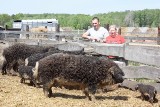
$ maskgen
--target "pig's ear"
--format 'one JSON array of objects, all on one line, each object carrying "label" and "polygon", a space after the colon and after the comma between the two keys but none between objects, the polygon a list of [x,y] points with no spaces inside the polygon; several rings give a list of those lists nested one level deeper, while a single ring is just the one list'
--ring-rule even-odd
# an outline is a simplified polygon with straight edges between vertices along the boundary
[{"label": "pig's ear", "polygon": [[109,68],[108,72],[109,70],[109,74],[110,72],[113,76],[114,74],[114,67],[110,67],[112,68]]}]

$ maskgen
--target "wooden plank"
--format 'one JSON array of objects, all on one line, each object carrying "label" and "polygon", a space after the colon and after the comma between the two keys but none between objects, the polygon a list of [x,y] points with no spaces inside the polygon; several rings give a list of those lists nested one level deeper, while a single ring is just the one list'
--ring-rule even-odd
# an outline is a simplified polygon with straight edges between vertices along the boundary
[{"label": "wooden plank", "polygon": [[134,43],[128,43],[129,45],[136,46],[145,46],[156,47],[160,47],[160,45],[152,44],[146,44]]},{"label": "wooden plank", "polygon": [[123,67],[122,69],[125,74],[125,76],[123,77],[128,78],[146,78],[158,81],[160,82],[160,68],[157,68],[149,66],[125,66],[127,67]]},{"label": "wooden plank", "polygon": [[65,42],[67,43],[59,44],[56,46],[59,50],[70,51],[81,51],[85,49],[77,43],[71,43]]},{"label": "wooden plank", "polygon": [[113,44],[99,43],[92,43],[88,45],[91,45],[93,47],[95,52],[103,55],[111,55],[115,56],[124,57],[124,44]]},{"label": "wooden plank", "polygon": [[123,57],[127,60],[138,62],[150,65],[154,65],[155,66],[160,67],[160,48],[159,50],[160,46],[158,45],[146,45],[138,44],[140,45],[136,44],[137,45],[129,44],[113,44],[97,43],[89,43],[91,44],[87,44],[93,47],[94,48],[94,52],[99,53],[97,54],[107,55],[111,55],[116,56]]},{"label": "wooden plank", "polygon": [[[9,34],[9,33],[14,34],[24,34],[22,35],[30,34],[34,34],[49,35],[56,35],[65,36],[63,35],[68,36],[76,36],[81,37],[82,34],[83,33],[79,34],[81,33],[78,33],[78,29],[75,33],[75,31],[71,31],[67,32],[68,31],[58,32],[60,33],[56,32],[51,32],[53,31],[45,32],[41,32],[37,33],[39,32],[35,32],[21,31],[13,31],[9,30],[11,31],[4,30],[0,30],[0,33]],[[125,36],[125,39],[128,40],[156,40],[154,41],[160,40],[160,37],[159,36],[155,37],[137,37],[136,35],[134,36]],[[130,33],[132,32],[127,32]]]},{"label": "wooden plank", "polygon": [[[88,47],[93,50],[90,50],[98,54],[105,55],[111,55],[116,56],[123,57],[127,60],[138,62],[149,65],[151,65],[155,66],[160,67],[160,46],[158,45],[135,44],[131,43],[121,44],[111,44],[101,43],[87,42],[83,42],[77,41],[79,42],[70,42],[71,44],[76,43],[81,46],[86,48],[85,49],[86,51]],[[43,40],[42,40],[39,43],[41,45],[49,45],[60,44],[62,41]],[[32,39],[25,39],[25,43],[32,43],[31,40]],[[35,42],[33,42],[34,44],[38,44],[38,41],[39,40],[33,40]],[[17,42],[20,42],[24,40],[17,39]],[[64,41],[63,43],[65,43]],[[82,46],[83,45],[85,46]]]},{"label": "wooden plank", "polygon": [[[134,91],[137,84],[140,84],[140,82],[132,81],[125,79],[121,85],[123,87],[130,89]],[[150,85],[155,87],[158,93],[160,93],[160,83],[142,83],[145,84]]]},{"label": "wooden plank", "polygon": [[124,36],[125,39],[128,40],[126,39],[133,40],[154,40],[155,41],[160,40],[160,37],[143,37],[131,36]]},{"label": "wooden plank", "polygon": [[30,45],[39,45],[37,44],[42,45],[53,45],[66,43],[63,41],[56,41],[44,39],[18,39],[12,38],[8,38],[6,39],[5,40],[5,41],[17,43],[24,43]]},{"label": "wooden plank", "polygon": [[128,60],[129,60],[142,63],[150,65],[154,65],[155,66],[160,67],[160,48],[158,47],[147,46],[135,45],[137,46],[126,44],[125,47],[125,54],[124,58]]},{"label": "wooden plank", "polygon": [[35,32],[21,31],[7,31],[3,30],[5,31],[0,31],[0,33],[7,34],[20,34],[24,35],[28,34],[33,35],[37,34],[40,35],[52,35],[54,38],[56,35],[69,37],[70,35],[70,37],[77,36],[81,37],[82,34],[78,34],[78,32],[72,32],[72,31],[67,33],[65,32],[50,32],[52,31],[46,32]]},{"label": "wooden plank", "polygon": [[138,82],[125,79],[122,83],[121,86],[125,88],[127,88],[131,90],[135,91],[135,88],[137,84],[140,84]]}]

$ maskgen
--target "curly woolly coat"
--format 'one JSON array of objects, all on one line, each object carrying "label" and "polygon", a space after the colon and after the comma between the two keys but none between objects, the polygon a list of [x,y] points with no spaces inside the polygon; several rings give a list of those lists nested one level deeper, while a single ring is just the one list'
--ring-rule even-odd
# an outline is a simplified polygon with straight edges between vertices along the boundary
[{"label": "curly woolly coat", "polygon": [[25,80],[30,80],[30,85],[32,85],[38,87],[40,86],[36,83],[35,77],[34,79],[33,74],[33,70],[32,72],[33,67],[31,66],[27,66],[22,65],[18,66],[18,72],[21,79],[20,81],[21,83],[25,83]]},{"label": "curly woolly coat", "polygon": [[156,102],[156,96],[157,92],[155,88],[156,87],[150,86],[152,85],[138,84],[135,88],[135,90],[138,90],[141,94],[141,98],[142,100],[146,100],[150,102],[152,105],[155,100]]},{"label": "curly woolly coat", "polygon": [[50,51],[49,52],[41,53],[37,53],[32,55],[25,59],[25,65],[28,66],[35,66],[36,62],[43,58],[48,56],[52,54],[59,53],[65,53],[79,55],[83,55],[86,53],[82,50],[78,51],[68,51],[60,50],[52,48],[48,50]]},{"label": "curly woolly coat", "polygon": [[69,85],[75,84],[77,85],[78,84],[82,86],[82,89],[85,95],[91,100],[91,98],[89,96],[88,92],[94,95],[98,86],[98,85],[105,86],[111,82],[112,80],[112,84],[115,83],[119,83],[123,82],[123,78],[124,74],[122,70],[119,68],[117,64],[110,60],[91,56],[75,55],[59,53],[55,54],[53,54],[40,60],[37,62],[35,67],[33,70],[35,78],[41,82],[43,83],[43,87],[44,93],[46,96],[51,96],[52,92],[51,88],[55,82],[59,82],[65,84],[71,84]]},{"label": "curly woolly coat", "polygon": [[17,43],[19,44],[15,44],[4,49],[2,54],[4,58],[4,61],[2,67],[2,74],[6,74],[7,73],[6,71],[11,65],[15,65],[11,63],[13,63],[13,62],[17,63],[19,59],[25,60],[25,58],[26,58],[33,54],[38,53],[43,53],[48,51],[51,47],[37,46],[33,46],[25,44]]}]

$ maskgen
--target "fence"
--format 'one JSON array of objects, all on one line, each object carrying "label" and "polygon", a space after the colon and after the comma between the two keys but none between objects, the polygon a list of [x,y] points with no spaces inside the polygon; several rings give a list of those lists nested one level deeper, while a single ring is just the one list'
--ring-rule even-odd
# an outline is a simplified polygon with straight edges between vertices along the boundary
[{"label": "fence", "polygon": [[[78,34],[77,32],[67,33],[63,32],[59,33],[52,32],[44,33],[33,33],[29,32],[13,31],[0,31],[1,34],[5,35],[5,38],[6,42],[12,43],[17,42],[38,45],[36,44],[43,45],[48,45],[63,44],[61,45],[60,45],[62,50],[69,49],[65,46],[69,45],[73,45],[71,46],[69,46],[73,49],[75,49],[80,46],[82,47],[87,51],[91,53],[95,53],[104,56],[109,55],[118,56],[123,58],[126,60],[137,62],[144,64],[143,66],[125,66],[127,65],[122,66],[122,68],[125,73],[125,78],[146,78],[154,80],[158,82],[160,82],[160,45],[155,44],[141,43],[131,42],[134,40],[144,40],[148,39],[149,40],[158,41],[160,40],[159,37],[136,37],[128,36],[124,37],[130,42],[128,42],[124,44],[112,44],[98,43],[89,41],[85,41],[80,39],[77,39],[76,41],[73,39],[74,37],[81,38],[80,33]],[[13,38],[14,33],[15,34],[17,35],[20,34],[29,34],[29,35],[33,34],[37,34],[50,35],[46,38],[48,39],[35,38],[37,39],[27,39]],[[67,43],[65,41],[59,40],[54,40],[47,38],[50,36],[55,37],[55,39],[57,35],[60,37],[71,37],[73,38],[71,39],[68,38]],[[151,83],[151,85],[155,86],[158,92],[160,92],[160,84],[158,83]],[[123,86],[128,87],[129,87],[128,84],[123,84]],[[7,34],[11,34],[9,39],[6,35],[9,35]],[[130,82],[129,80],[127,83]],[[118,64],[120,63],[118,62],[117,62]],[[125,82],[126,83],[127,79]]]}]

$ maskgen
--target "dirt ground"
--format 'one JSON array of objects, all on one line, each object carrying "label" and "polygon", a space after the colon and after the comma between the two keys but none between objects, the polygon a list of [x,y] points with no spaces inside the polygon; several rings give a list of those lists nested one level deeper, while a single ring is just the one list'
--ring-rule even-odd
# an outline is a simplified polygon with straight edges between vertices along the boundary
[{"label": "dirt ground", "polygon": [[[52,87],[53,93],[53,94],[51,98],[46,98],[43,93],[42,88],[37,88],[30,86],[26,84],[21,84],[20,82],[20,78],[17,76],[13,76],[1,75],[0,73],[0,107],[153,107],[150,103],[146,101],[142,101],[139,96],[141,95],[139,94],[141,93],[122,88],[120,88],[117,90],[106,93],[96,93],[96,100],[94,101],[88,101],[84,96],[80,90],[71,90],[56,88]],[[160,101],[158,103],[154,103],[153,106],[156,107],[160,107]],[[160,99],[160,94],[158,94],[155,98]]]},{"label": "dirt ground", "polygon": [[[140,93],[135,91],[132,91],[128,89],[120,88],[117,90],[106,93],[96,93],[96,100],[94,101],[90,101],[87,99],[85,99],[85,97],[80,90],[74,90],[62,89],[53,87],[52,90],[53,90],[53,94],[51,98],[46,98],[43,93],[42,88],[37,88],[27,85],[29,84],[24,84],[20,83],[20,79],[18,76],[14,76],[2,75],[0,72],[0,107],[153,107],[160,107],[160,101],[157,102],[152,105],[148,102],[146,101],[142,101],[140,98]],[[2,52],[2,50],[6,45],[0,43],[0,52]],[[159,101],[160,99],[160,93],[158,93],[156,97]],[[2,64],[1,62],[0,65]]]}]

